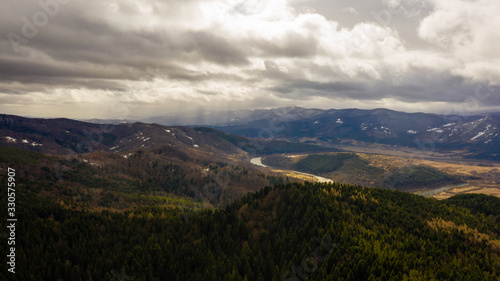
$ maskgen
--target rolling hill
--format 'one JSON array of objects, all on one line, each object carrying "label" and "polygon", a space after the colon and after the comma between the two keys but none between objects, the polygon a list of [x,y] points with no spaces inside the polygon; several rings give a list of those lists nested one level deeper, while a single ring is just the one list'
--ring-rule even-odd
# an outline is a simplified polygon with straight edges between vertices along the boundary
[{"label": "rolling hill", "polygon": [[52,119],[26,118],[18,116],[0,114],[0,145],[8,146],[37,151],[46,154],[78,154],[96,151],[106,151],[120,153],[141,149],[152,150],[167,145],[185,152],[196,152],[214,157],[230,154],[242,157],[245,153],[256,154],[282,153],[286,152],[323,151],[334,149],[299,143],[273,140],[250,139],[203,127],[165,126],[156,124],[134,123],[110,124],[101,124],[85,122],[68,119]]},{"label": "rolling hill", "polygon": [[[216,206],[226,205],[250,191],[254,191],[268,184],[287,182],[292,179],[270,171],[266,171],[250,164],[249,160],[252,155],[283,152],[325,151],[325,148],[312,145],[292,143],[284,141],[267,141],[255,140],[229,134],[214,129],[200,127],[164,126],[156,124],[133,123],[113,124],[97,124],[66,119],[46,119],[26,118],[9,115],[0,115],[0,169],[15,167],[27,177],[22,177],[35,192],[43,196],[62,199],[63,204],[79,208],[83,207],[125,209],[133,207],[139,200],[130,200],[130,194],[140,193],[148,196],[159,193],[163,196],[171,196],[185,197]],[[103,203],[102,198],[107,196],[109,200]]]}]

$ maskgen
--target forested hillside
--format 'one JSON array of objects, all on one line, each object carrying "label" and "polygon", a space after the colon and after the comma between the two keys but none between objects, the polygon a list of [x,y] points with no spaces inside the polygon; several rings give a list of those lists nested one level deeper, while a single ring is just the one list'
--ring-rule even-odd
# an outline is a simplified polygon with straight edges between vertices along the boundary
[{"label": "forested hillside", "polygon": [[171,205],[171,197],[186,198],[215,206],[223,206],[251,191],[255,191],[266,185],[295,180],[275,173],[263,173],[255,169],[249,164],[233,161],[217,156],[210,158],[202,154],[188,154],[181,150],[167,145],[153,150],[141,149],[124,154],[105,152],[98,152],[69,156],[50,156],[31,151],[16,148],[0,146],[0,171],[4,171],[9,167],[16,168],[20,183],[27,189],[43,197],[51,198],[63,205],[71,208],[102,209],[102,208],[120,210],[164,200],[166,206]]},{"label": "forested hillside", "polygon": [[28,118],[12,115],[0,114],[0,145],[31,150],[47,154],[65,155],[80,154],[99,151],[105,151],[119,153],[140,149],[153,150],[168,146],[172,149],[182,149],[184,153],[189,155],[193,153],[202,154],[209,154],[213,157],[220,159],[225,154],[230,154],[238,158],[245,157],[245,152],[252,154],[262,154],[304,152],[339,151],[336,149],[301,143],[276,140],[252,139],[227,133],[207,127],[198,127],[194,128],[179,126],[164,126],[156,124],[132,123],[110,124],[97,124],[67,119],[50,119]]},{"label": "forested hillside", "polygon": [[[248,194],[239,200],[220,210],[190,211],[151,206],[123,213],[72,211],[32,194],[29,189],[19,190],[19,218],[17,274],[6,274],[6,264],[2,262],[1,280],[273,280],[500,280],[500,226],[497,213],[487,214],[478,210],[459,206],[456,200],[439,201],[401,192],[337,184],[306,184],[279,185]],[[1,243],[3,253],[7,243]]]}]

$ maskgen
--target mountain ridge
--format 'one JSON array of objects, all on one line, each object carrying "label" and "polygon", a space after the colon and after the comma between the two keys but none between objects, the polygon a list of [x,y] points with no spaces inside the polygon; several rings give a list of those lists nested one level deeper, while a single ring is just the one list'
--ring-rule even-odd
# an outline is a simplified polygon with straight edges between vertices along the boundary
[{"label": "mountain ridge", "polygon": [[243,157],[245,153],[262,154],[274,152],[326,151],[327,149],[306,144],[300,144],[281,141],[271,141],[255,140],[222,132],[215,129],[199,127],[173,126],[166,126],[158,124],[148,124],[140,122],[113,124],[98,124],[64,118],[47,119],[37,118],[28,118],[12,115],[0,114],[0,145],[4,145],[27,149],[49,154],[78,154],[96,151],[104,151],[122,153],[139,149],[154,149],[160,146],[169,146],[211,154],[237,154]]},{"label": "mountain ridge", "polygon": [[421,113],[407,113],[386,109],[363,110],[357,109],[332,110],[316,111],[312,117],[301,117],[296,113],[275,114],[271,117],[266,117],[237,124],[226,124],[213,127],[229,133],[250,137],[256,137],[273,127],[278,129],[272,131],[273,138],[326,146],[333,146],[353,142],[361,142],[365,145],[374,144],[392,145],[396,147],[409,147],[432,152],[436,150],[450,151],[455,150],[465,150],[465,157],[500,161],[500,117],[495,115],[477,116],[444,115]]},{"label": "mountain ridge", "polygon": [[[425,153],[432,153],[436,151],[461,151],[461,158],[500,161],[500,117],[494,114],[465,116],[428,113],[408,113],[382,108],[369,110],[359,109],[311,109],[294,106],[290,107],[239,111],[199,112],[194,119],[179,117],[179,123],[189,123],[189,127],[193,128],[199,125],[203,125],[232,134],[250,138],[271,141],[286,141],[291,143],[320,146],[332,149],[355,143],[362,146],[377,144],[392,146],[396,149],[406,147],[420,150]],[[130,124],[143,124],[150,127],[167,126],[158,123],[170,123],[164,120],[151,118],[142,122],[129,123],[125,121],[111,120],[111,124],[83,123],[73,123],[83,126],[92,138],[108,143],[114,143],[113,136],[106,131],[111,128],[118,128],[118,131],[125,131],[127,126],[138,126]],[[32,119],[39,123],[41,128],[45,127],[48,120],[57,120],[61,123],[81,122],[68,119]],[[6,128],[6,119],[19,118],[11,115],[0,115],[1,127]],[[37,140],[25,139],[33,146],[40,146]],[[4,134],[4,138],[10,137],[7,141],[13,143],[16,136]],[[81,133],[69,135],[75,139],[81,138]],[[94,130],[102,131],[96,135],[92,136]],[[179,135],[186,135],[185,128]],[[61,136],[58,131],[59,139],[68,138]],[[145,122],[159,121],[150,124]],[[29,128],[34,131],[40,128]],[[96,149],[103,149],[99,145]],[[165,137],[162,141],[168,141]]]}]

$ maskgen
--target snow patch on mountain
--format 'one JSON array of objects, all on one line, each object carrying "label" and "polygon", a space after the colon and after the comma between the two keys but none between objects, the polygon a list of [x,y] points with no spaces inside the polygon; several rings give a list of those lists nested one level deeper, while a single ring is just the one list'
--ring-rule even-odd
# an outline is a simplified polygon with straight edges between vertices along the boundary
[{"label": "snow patch on mountain", "polygon": [[481,132],[480,132],[474,137],[469,140],[473,141],[485,134],[485,132],[483,131]]}]

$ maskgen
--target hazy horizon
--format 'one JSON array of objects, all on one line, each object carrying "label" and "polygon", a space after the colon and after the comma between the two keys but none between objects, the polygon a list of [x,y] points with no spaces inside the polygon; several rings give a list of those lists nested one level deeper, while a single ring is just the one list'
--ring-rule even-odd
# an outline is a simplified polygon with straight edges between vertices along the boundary
[{"label": "hazy horizon", "polygon": [[[496,111],[488,112],[462,112],[462,114],[452,112],[448,114],[447,112],[442,113],[438,112],[408,111],[404,111],[386,108],[355,108],[351,107],[345,108],[318,108],[306,107],[291,105],[293,106],[258,108],[235,110],[236,109],[226,110],[209,109],[207,110],[199,109],[201,110],[179,113],[167,113],[162,115],[140,116],[134,116],[133,113],[129,114],[127,118],[101,118],[97,117],[85,118],[77,118],[65,116],[60,116],[56,115],[52,116],[39,116],[27,114],[23,115],[19,114],[0,112],[0,114],[14,115],[27,118],[56,119],[63,118],[81,121],[103,120],[104,121],[109,120],[141,122],[149,123],[156,118],[169,118],[167,120],[190,120],[190,118],[198,117],[201,115],[205,115],[208,113],[241,112],[248,111],[271,110],[277,110],[292,107],[296,107],[304,109],[317,110],[322,110],[326,111],[331,110],[348,110],[352,109],[367,110],[385,109],[407,113],[419,113],[440,115],[444,116],[448,115],[467,116],[484,116],[491,115],[500,116],[500,112]],[[168,125],[204,125],[202,124],[170,124]],[[206,120],[208,123],[209,119]]]}]

